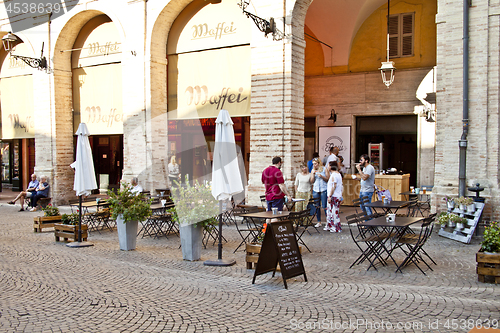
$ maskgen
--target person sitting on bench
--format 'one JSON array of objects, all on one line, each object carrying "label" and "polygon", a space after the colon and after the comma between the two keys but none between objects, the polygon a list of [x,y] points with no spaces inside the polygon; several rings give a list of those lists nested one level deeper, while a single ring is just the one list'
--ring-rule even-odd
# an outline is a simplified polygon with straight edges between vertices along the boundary
[{"label": "person sitting on bench", "polygon": [[41,176],[39,185],[36,189],[36,191],[31,197],[31,212],[37,211],[37,202],[40,198],[44,198],[48,197],[49,189],[49,185],[47,181],[47,177],[45,176]]},{"label": "person sitting on bench", "polygon": [[35,174],[31,174],[31,180],[29,184],[27,189],[24,191],[20,192],[14,200],[8,202],[8,204],[14,205],[17,200],[21,199],[20,201],[21,209],[18,211],[24,211],[24,205],[26,196],[28,198],[29,198],[35,193],[37,186],[38,188],[39,182]]}]

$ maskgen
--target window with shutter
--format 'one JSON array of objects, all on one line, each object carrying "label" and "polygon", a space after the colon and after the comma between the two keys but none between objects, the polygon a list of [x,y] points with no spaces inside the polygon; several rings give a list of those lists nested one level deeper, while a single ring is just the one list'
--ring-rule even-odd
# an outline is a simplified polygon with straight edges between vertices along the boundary
[{"label": "window with shutter", "polygon": [[413,56],[413,47],[414,25],[414,13],[402,13],[400,14],[390,15],[389,20],[389,40],[390,58],[395,58]]}]

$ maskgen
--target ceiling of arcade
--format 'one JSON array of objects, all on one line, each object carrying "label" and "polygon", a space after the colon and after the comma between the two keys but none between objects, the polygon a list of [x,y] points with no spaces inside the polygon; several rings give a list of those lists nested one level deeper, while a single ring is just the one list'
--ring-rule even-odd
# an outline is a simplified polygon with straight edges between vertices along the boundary
[{"label": "ceiling of arcade", "polygon": [[[372,71],[378,70],[381,61],[385,61],[386,47],[386,28],[387,0],[314,0],[308,8],[304,28],[306,44],[306,76],[337,74]],[[391,0],[390,5],[390,14],[415,12],[415,51],[413,57],[396,60],[397,69],[434,66],[436,59],[436,38],[435,15],[437,11],[437,0]]]}]

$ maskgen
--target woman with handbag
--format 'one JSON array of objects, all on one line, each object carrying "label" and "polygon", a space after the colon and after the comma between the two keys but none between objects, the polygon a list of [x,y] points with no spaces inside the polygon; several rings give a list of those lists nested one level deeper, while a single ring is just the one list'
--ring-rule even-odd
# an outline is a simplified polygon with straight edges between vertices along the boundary
[{"label": "woman with handbag", "polygon": [[[310,182],[313,183],[313,198],[319,198],[320,203],[326,214],[327,198],[327,182],[330,176],[328,169],[322,165],[321,161],[318,157],[313,160],[313,167],[310,176]],[[317,224],[314,226],[317,228],[321,226],[321,208],[317,210]]]},{"label": "woman with handbag", "polygon": [[342,177],[338,170],[338,163],[334,161],[329,162],[330,176],[327,186],[328,198],[327,225],[324,229],[333,233],[342,231],[340,221],[339,211],[340,209],[340,205],[343,200],[343,188]]}]

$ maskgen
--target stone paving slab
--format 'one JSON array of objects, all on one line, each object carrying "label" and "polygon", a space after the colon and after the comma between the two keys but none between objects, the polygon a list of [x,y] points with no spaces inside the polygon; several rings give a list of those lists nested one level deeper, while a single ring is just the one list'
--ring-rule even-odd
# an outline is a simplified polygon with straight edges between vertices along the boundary
[{"label": "stone paving slab", "polygon": [[[252,286],[253,270],[246,270],[244,250],[232,253],[239,243],[239,237],[234,226],[224,226],[224,236],[229,240],[224,246],[224,259],[236,259],[237,264],[230,267],[211,267],[203,265],[203,260],[217,259],[217,246],[210,245],[202,253],[202,262],[183,262],[178,237],[170,236],[166,239],[138,238],[136,251],[119,251],[116,231],[90,232],[89,239],[93,247],[73,249],[55,241],[52,230],[34,234],[32,227],[33,216],[41,216],[40,212],[17,212],[18,207],[0,204],[0,274],[0,332],[301,332],[466,332],[477,324],[500,324],[500,286],[477,282],[475,256],[480,240],[476,237],[467,245],[440,237],[435,232],[426,246],[427,251],[438,264],[424,276],[414,265],[396,274],[394,264],[366,272],[367,263],[348,268],[360,253],[351,240],[347,226],[341,234],[326,233],[306,235],[304,239],[313,252],[302,254],[308,281],[301,276],[288,280],[288,291],[284,287],[279,272],[272,278],[271,273],[259,276]],[[404,257],[400,254],[395,258],[399,263]],[[70,209],[62,206],[63,212]]]}]

